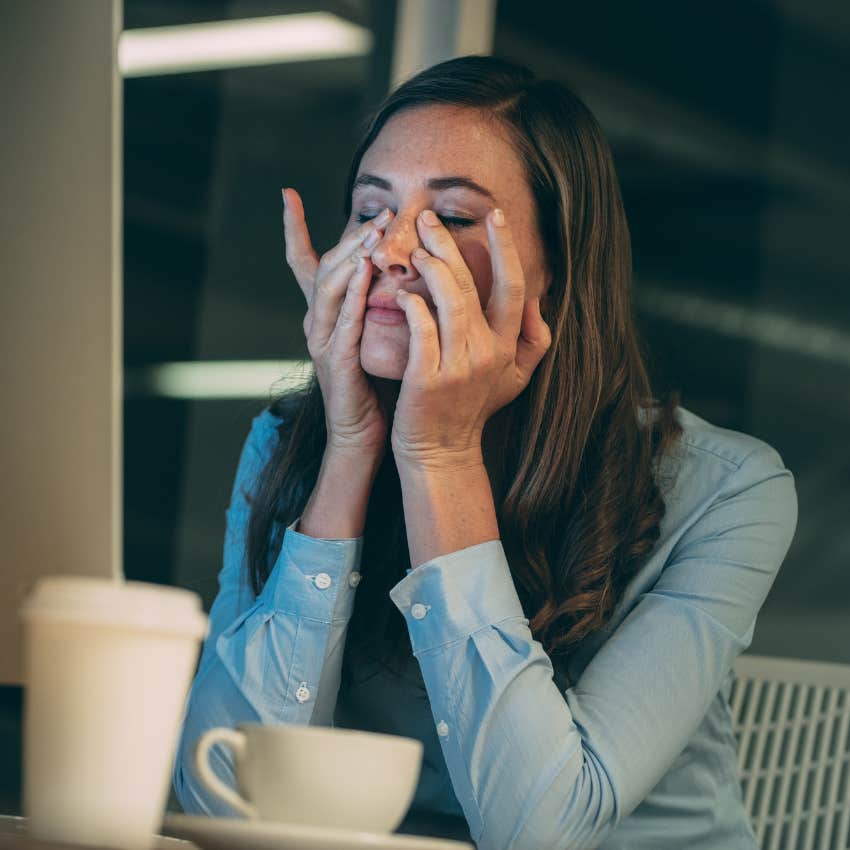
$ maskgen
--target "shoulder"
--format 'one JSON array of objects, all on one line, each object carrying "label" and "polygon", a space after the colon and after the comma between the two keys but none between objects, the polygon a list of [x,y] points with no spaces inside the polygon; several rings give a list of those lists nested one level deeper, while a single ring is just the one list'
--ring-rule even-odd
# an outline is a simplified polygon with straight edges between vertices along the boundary
[{"label": "shoulder", "polygon": [[[745,433],[717,426],[679,406],[675,415],[683,430],[673,449],[662,461],[658,476],[665,502],[665,513],[660,522],[659,536],[642,566],[630,582],[606,631],[610,632],[647,591],[682,558],[720,564],[730,558],[741,565],[761,562],[765,572],[776,572],[790,544],[797,524],[797,500],[793,474],[786,468],[778,451],[766,441]],[[706,568],[700,573],[704,582],[711,582],[715,571]]]},{"label": "shoulder", "polygon": [[274,412],[272,407],[264,407],[252,420],[247,440],[251,443],[252,447],[261,453],[265,453],[274,446],[278,438],[278,429],[284,420],[283,416]]},{"label": "shoulder", "polygon": [[730,468],[740,468],[745,462],[757,460],[762,463],[784,468],[783,460],[775,448],[760,438],[738,431],[717,426],[679,405],[676,410],[676,417],[683,430],[682,441],[688,454],[703,465],[714,465]]},{"label": "shoulder", "polygon": [[683,407],[677,407],[676,418],[682,428],[681,437],[667,457],[663,458],[659,468],[659,479],[667,508],[662,527],[662,547],[665,540],[670,543],[677,539],[690,527],[721,503],[735,502],[735,514],[740,522],[749,519],[795,526],[797,519],[797,500],[793,474],[786,466],[779,452],[767,442],[754,436],[715,425]]},{"label": "shoulder", "polygon": [[239,462],[238,477],[243,481],[256,476],[271,457],[279,438],[278,428],[284,421],[282,416],[274,413],[272,407],[266,407],[253,417],[251,424],[244,442]]},{"label": "shoulder", "polygon": [[[682,429],[680,437],[656,465],[656,476],[672,516],[667,517],[668,525],[674,522],[677,513],[692,517],[699,506],[706,507],[715,500],[723,497],[730,487],[739,489],[772,477],[787,479],[786,488],[793,492],[793,477],[776,448],[764,440],[749,434],[716,425],[679,405],[675,411],[675,419]],[[645,411],[641,417],[645,422]]]}]

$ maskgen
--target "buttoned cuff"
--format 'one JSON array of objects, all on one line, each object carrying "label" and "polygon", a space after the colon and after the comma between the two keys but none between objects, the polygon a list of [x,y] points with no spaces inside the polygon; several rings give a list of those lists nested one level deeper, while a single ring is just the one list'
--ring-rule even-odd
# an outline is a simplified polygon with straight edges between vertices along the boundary
[{"label": "buttoned cuff", "polygon": [[434,558],[415,568],[389,591],[390,598],[406,619],[414,655],[418,657],[455,641],[466,638],[479,629],[508,619],[525,617],[510,571],[501,540],[494,540],[478,544]]},{"label": "buttoned cuff", "polygon": [[311,537],[295,530],[300,520],[299,516],[286,528],[277,562],[260,596],[265,608],[323,621],[350,620],[353,610],[356,588],[360,580],[359,569],[365,537],[329,539]]}]

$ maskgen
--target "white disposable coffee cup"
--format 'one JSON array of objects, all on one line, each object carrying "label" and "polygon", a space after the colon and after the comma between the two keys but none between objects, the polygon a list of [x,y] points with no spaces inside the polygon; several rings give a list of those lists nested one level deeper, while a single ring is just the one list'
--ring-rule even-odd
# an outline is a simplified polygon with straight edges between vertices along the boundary
[{"label": "white disposable coffee cup", "polygon": [[[247,818],[382,833],[393,831],[402,821],[415,794],[421,768],[423,745],[419,739],[365,731],[294,724],[273,724],[241,723],[237,729],[218,727],[207,730],[195,745],[195,771],[205,786]],[[238,792],[227,786],[212,770],[208,760],[210,748],[218,742],[233,749]]]},{"label": "white disposable coffee cup", "polygon": [[188,590],[132,581],[119,581],[83,576],[50,576],[40,579],[19,611],[24,627],[25,690],[24,695],[23,808],[33,838],[134,850],[149,850],[154,846],[166,805],[184,706],[208,622],[198,595]]}]

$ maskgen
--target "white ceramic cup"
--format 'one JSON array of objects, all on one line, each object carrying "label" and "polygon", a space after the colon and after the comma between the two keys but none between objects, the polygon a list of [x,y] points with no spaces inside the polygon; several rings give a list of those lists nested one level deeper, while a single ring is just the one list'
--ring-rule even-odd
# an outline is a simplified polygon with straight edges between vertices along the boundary
[{"label": "white ceramic cup", "polygon": [[[195,771],[205,786],[247,818],[382,833],[391,832],[401,823],[413,799],[420,774],[423,750],[422,742],[413,738],[355,730],[294,724],[265,725],[244,722],[236,729],[219,727],[208,730],[199,738],[195,750]],[[231,747],[235,758],[235,772],[239,793],[226,785],[210,768],[208,757],[210,748],[218,742]]]},{"label": "white ceramic cup", "polygon": [[137,850],[153,848],[167,801],[183,710],[208,622],[197,594],[187,590],[139,582],[116,581],[86,576],[48,576],[39,580],[19,611],[24,627],[25,684],[24,697],[23,807],[32,838]]}]

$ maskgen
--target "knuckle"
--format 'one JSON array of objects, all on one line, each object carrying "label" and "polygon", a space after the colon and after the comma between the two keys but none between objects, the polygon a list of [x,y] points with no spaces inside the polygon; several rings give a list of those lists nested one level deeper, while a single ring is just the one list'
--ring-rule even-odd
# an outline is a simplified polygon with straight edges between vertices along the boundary
[{"label": "knuckle", "polygon": [[491,370],[497,365],[502,365],[506,360],[501,351],[495,352],[489,349],[486,349],[479,352],[475,359],[476,368],[485,371]]},{"label": "knuckle", "polygon": [[523,281],[508,280],[506,286],[507,293],[509,297],[519,300],[524,300],[526,295],[526,287]]},{"label": "knuckle", "polygon": [[327,278],[318,278],[314,290],[314,304],[327,298],[329,287]]},{"label": "knuckle", "polygon": [[458,368],[447,371],[445,375],[445,381],[448,387],[455,388],[460,387],[465,385],[468,378],[465,370]]},{"label": "knuckle", "polygon": [[449,267],[450,271],[457,281],[459,286],[462,291],[468,291],[470,286],[474,286],[474,281],[465,266],[456,264],[450,264]]},{"label": "knuckle", "polygon": [[454,299],[448,306],[448,315],[454,319],[462,319],[466,314],[466,307],[462,300],[458,299]]}]

